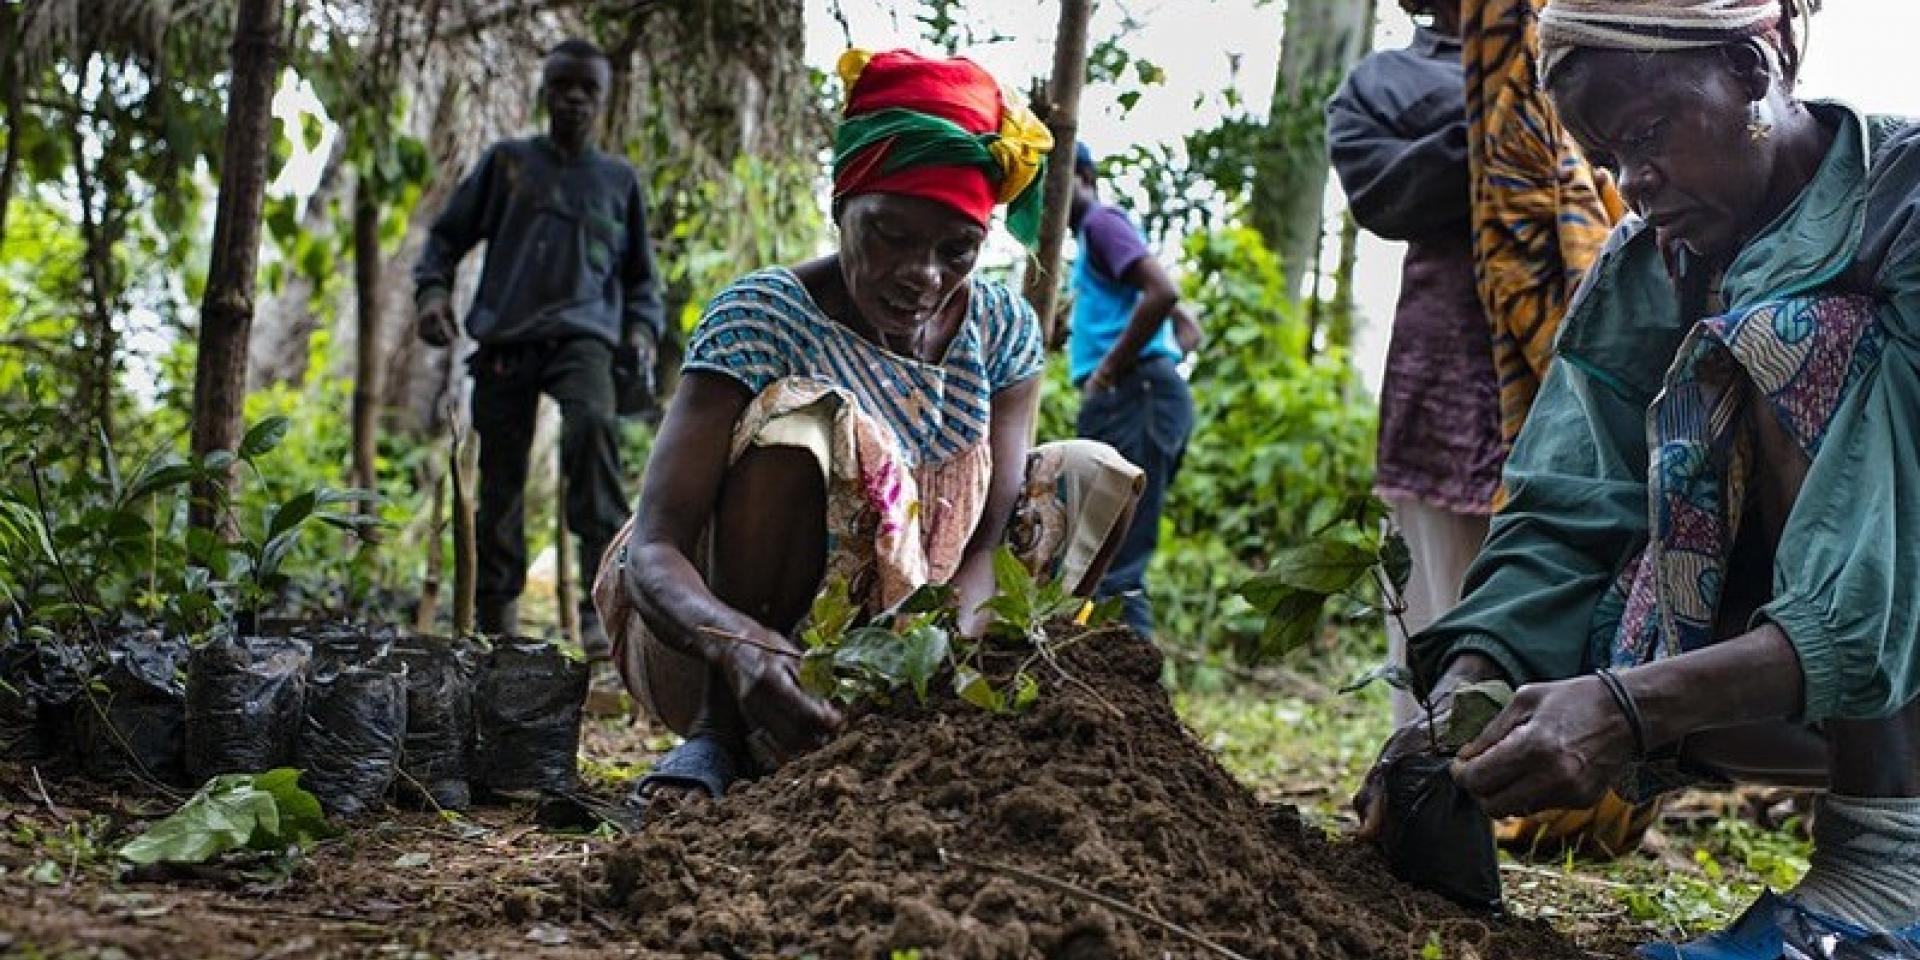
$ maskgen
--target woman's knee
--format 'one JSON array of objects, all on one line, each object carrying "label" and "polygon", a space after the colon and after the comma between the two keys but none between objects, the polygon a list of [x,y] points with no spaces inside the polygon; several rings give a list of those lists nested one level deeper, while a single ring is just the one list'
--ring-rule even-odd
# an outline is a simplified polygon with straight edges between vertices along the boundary
[{"label": "woman's knee", "polygon": [[826,483],[815,455],[802,447],[773,446],[752,448],[741,456],[725,477],[714,514],[708,584],[717,597],[775,630],[790,630],[810,606],[824,572],[826,556]]}]

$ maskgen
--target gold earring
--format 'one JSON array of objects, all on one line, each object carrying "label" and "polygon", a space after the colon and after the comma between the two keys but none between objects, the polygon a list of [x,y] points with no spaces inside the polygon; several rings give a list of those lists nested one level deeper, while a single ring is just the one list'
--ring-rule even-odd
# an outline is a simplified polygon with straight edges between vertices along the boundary
[{"label": "gold earring", "polygon": [[1773,131],[1772,110],[1764,98],[1750,103],[1747,131],[1751,141],[1756,142],[1768,139]]}]

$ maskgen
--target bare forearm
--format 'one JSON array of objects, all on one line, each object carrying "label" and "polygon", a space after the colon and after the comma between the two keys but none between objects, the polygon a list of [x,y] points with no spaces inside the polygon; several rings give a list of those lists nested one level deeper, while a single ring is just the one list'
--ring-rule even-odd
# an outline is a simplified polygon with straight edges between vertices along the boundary
[{"label": "bare forearm", "polygon": [[1127,326],[1111,348],[1105,362],[1117,370],[1128,370],[1136,363],[1141,352],[1149,345],[1176,305],[1177,297],[1170,291],[1150,291],[1142,295],[1137,303]]},{"label": "bare forearm", "polygon": [[1710,729],[1793,719],[1803,711],[1803,683],[1797,655],[1785,634],[1776,626],[1768,624],[1740,636],[1664,660],[1618,672],[1642,716],[1649,749],[1671,744],[1692,733]]}]

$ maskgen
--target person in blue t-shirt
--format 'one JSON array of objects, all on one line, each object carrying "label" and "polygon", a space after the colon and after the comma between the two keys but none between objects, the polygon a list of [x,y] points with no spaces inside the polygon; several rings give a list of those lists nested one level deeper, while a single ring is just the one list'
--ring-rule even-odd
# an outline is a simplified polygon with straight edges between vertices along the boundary
[{"label": "person in blue t-shirt", "polygon": [[1069,336],[1070,375],[1083,396],[1076,429],[1081,437],[1105,442],[1145,472],[1146,483],[1132,524],[1095,596],[1123,598],[1126,623],[1145,637],[1153,634],[1153,619],[1145,588],[1145,574],[1156,544],[1161,512],[1194,423],[1193,400],[1178,366],[1184,354],[1197,349],[1201,337],[1198,325],[1178,303],[1178,290],[1138,229],[1121,209],[1100,201],[1097,169],[1090,149],[1080,143],[1075,158],[1075,191],[1069,216],[1080,246],[1072,280],[1074,297]]}]

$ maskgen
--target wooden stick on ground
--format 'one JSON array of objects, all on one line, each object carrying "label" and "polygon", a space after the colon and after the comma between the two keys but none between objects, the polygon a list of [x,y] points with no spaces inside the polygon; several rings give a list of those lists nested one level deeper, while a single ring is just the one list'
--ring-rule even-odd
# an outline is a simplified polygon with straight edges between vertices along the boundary
[{"label": "wooden stick on ground", "polygon": [[578,613],[573,561],[567,521],[567,505],[569,489],[564,457],[557,457],[556,462],[558,467],[554,501],[554,548],[556,552],[556,574],[555,593],[562,635],[569,644],[577,646],[582,642]]},{"label": "wooden stick on ground", "polygon": [[1202,935],[1113,898],[1071,883],[1011,865],[986,862],[943,850],[940,854],[944,860],[972,869],[996,873],[1101,906],[1134,921],[1151,925],[1173,934],[1218,956],[1232,960],[1249,960],[1242,955]]},{"label": "wooden stick on ground", "polygon": [[461,425],[457,412],[450,411],[450,420],[453,425],[453,441],[450,451],[450,472],[453,488],[453,520],[455,575],[453,631],[455,637],[470,636],[474,629],[477,553],[473,492],[473,476],[477,469],[477,446],[471,433]]}]

